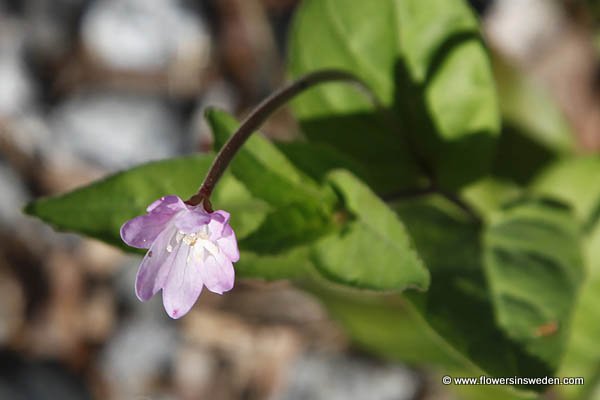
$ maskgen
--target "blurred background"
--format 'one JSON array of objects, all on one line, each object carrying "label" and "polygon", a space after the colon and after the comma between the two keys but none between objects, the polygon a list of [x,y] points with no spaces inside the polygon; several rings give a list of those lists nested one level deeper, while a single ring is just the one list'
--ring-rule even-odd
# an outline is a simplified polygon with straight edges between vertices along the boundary
[{"label": "blurred background", "polygon": [[[201,116],[206,105],[218,106],[241,115],[285,81],[286,34],[298,0],[0,0],[0,399],[139,399],[279,399],[456,399],[426,371],[376,360],[354,348],[343,332],[315,299],[283,283],[238,282],[234,291],[223,297],[206,292],[189,315],[175,323],[166,316],[159,296],[144,305],[135,298],[133,284],[139,260],[96,241],[54,231],[42,223],[22,215],[20,209],[31,198],[61,193],[116,171],[147,161],[211,149],[211,135]],[[573,147],[584,153],[600,150],[600,6],[593,0],[470,0],[481,19],[485,38],[492,54],[504,119],[532,131],[552,147]],[[285,109],[269,120],[263,132],[284,141],[296,137],[299,129]]]}]

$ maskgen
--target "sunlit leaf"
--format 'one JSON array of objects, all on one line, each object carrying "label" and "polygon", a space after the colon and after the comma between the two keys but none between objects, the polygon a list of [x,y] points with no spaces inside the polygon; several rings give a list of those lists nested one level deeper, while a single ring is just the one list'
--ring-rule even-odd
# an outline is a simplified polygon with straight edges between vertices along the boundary
[{"label": "sunlit leaf", "polygon": [[360,163],[368,172],[368,184],[380,194],[421,185],[426,174],[421,164],[428,164],[442,186],[454,188],[483,175],[491,164],[495,137],[498,132],[499,121],[494,85],[488,58],[480,39],[477,21],[466,3],[461,0],[380,0],[375,7],[369,2],[354,0],[304,0],[297,12],[290,40],[289,69],[293,77],[322,68],[338,68],[352,72],[365,81],[379,97],[385,110],[376,109],[362,94],[345,84],[331,84],[312,89],[292,104],[305,133],[311,141],[323,143],[342,151]]},{"label": "sunlit leaf", "polygon": [[401,220],[367,187],[359,180],[346,171],[340,170],[331,173],[328,178],[343,199],[345,210],[339,214],[341,230],[320,240],[314,247],[314,261],[318,270],[333,281],[360,288],[379,290],[402,290],[406,288],[426,289],[429,283],[429,274],[413,245],[412,241]]}]

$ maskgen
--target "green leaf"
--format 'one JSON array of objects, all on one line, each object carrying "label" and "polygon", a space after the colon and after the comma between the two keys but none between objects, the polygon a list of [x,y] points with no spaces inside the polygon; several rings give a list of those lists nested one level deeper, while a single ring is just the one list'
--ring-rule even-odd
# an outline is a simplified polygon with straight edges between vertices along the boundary
[{"label": "green leaf", "polygon": [[348,172],[341,170],[332,172],[328,179],[344,200],[345,211],[338,213],[337,218],[342,226],[339,231],[320,240],[314,246],[313,260],[318,270],[325,276],[335,282],[364,289],[401,291],[409,287],[425,290],[429,283],[429,274],[415,250],[402,222],[383,202],[360,181]]},{"label": "green leaf", "polygon": [[554,370],[558,367],[563,352],[565,348],[576,298],[583,278],[583,271],[579,227],[569,208],[560,203],[548,200],[524,200],[507,206],[485,233],[485,268],[491,291],[497,321],[507,336],[521,344],[527,353],[543,361]]},{"label": "green leaf", "polygon": [[460,195],[481,217],[487,221],[503,206],[509,202],[514,200],[522,196],[524,190],[514,182],[493,176],[488,176],[469,185],[461,191]]},{"label": "green leaf", "polygon": [[[411,302],[399,295],[364,293],[357,297],[355,293],[318,282],[302,286],[313,293],[322,301],[333,318],[341,324],[357,346],[385,359],[423,366],[434,367],[439,373],[439,383],[443,374],[456,377],[481,376],[484,371],[451,346],[444,338],[440,336],[415,308]],[[458,392],[461,399],[487,399],[510,400],[536,398],[532,393],[518,390],[509,386],[454,386],[449,388]]]},{"label": "green leaf", "polygon": [[[59,196],[35,200],[26,207],[26,212],[43,220],[59,230],[78,232],[104,241],[131,251],[136,251],[124,245],[121,241],[119,231],[122,224],[131,218],[145,213],[146,207],[161,196],[175,194],[185,199],[191,196],[196,190],[212,162],[212,155],[197,155],[149,163],[108,177],[92,184]],[[252,198],[248,191],[231,177],[226,175],[218,186],[212,203],[219,209],[231,211],[231,224],[238,236],[243,238],[260,224],[268,210],[268,206],[262,201]]]},{"label": "green leaf", "polygon": [[[596,258],[594,262],[594,270],[581,289],[581,293],[573,319],[570,338],[558,376],[584,377],[586,385],[561,386],[560,390],[563,394],[565,399],[592,399],[591,393],[598,393],[600,379],[599,369],[600,363],[600,349],[597,343],[600,336],[600,298],[600,259]],[[595,235],[594,246],[600,246],[600,228]],[[588,244],[588,253],[591,246]]]},{"label": "green leaf", "polygon": [[[543,376],[551,373],[550,367],[525,353],[518,343],[511,341],[497,325],[493,315],[493,309],[483,268],[480,237],[481,227],[464,218],[462,212],[443,199],[434,197],[426,200],[401,201],[395,206],[431,272],[431,284],[427,292],[407,291],[401,295],[367,291],[354,291],[342,286],[330,283],[321,277],[301,286],[317,295],[360,347],[385,358],[423,365],[432,364],[445,374],[457,376],[478,376],[482,374],[500,376]],[[504,387],[495,394],[497,398],[521,398],[526,394]],[[542,389],[528,387],[524,390]]]},{"label": "green leaf", "polygon": [[595,155],[584,157],[570,157],[557,161],[539,175],[532,184],[534,193],[555,197],[572,205],[578,218],[584,225],[585,229],[590,230],[595,226],[600,216],[600,181],[597,176],[600,172],[600,157]]},{"label": "green leaf", "polygon": [[258,254],[254,252],[242,250],[239,262],[235,263],[236,276],[239,278],[245,278],[258,279],[266,281],[287,280],[297,281],[305,279],[311,267],[309,257],[310,249],[306,246],[296,246],[287,250],[280,251],[276,254]]},{"label": "green leaf", "polygon": [[[257,134],[253,134],[237,153],[228,167],[234,176],[244,184],[253,195],[277,207],[284,207],[294,203],[300,203],[320,205],[324,208],[332,206],[335,201],[335,196],[328,188],[320,186],[300,171],[269,141]],[[235,118],[223,111],[212,109],[207,109],[205,115],[207,120],[213,131],[215,139],[215,147],[218,151],[236,130],[239,125]]]},{"label": "green leaf", "polygon": [[385,359],[421,365],[426,364],[442,365],[446,368],[471,368],[471,373],[481,373],[470,362],[445,342],[431,327],[414,308],[410,302],[396,294],[385,294],[369,292],[363,292],[360,296],[353,292],[315,280],[309,285],[302,286],[307,290],[316,295],[324,304],[332,315],[344,328],[357,345],[364,349]]},{"label": "green leaf", "polygon": [[409,299],[427,322],[448,345],[479,368],[485,374],[499,376],[543,376],[551,373],[549,366],[525,352],[519,344],[511,340],[497,325],[482,261],[481,234],[481,226],[465,219],[456,207],[445,200],[436,196],[426,199],[402,202],[395,205],[396,210],[406,225],[431,274],[431,285],[426,293],[405,292],[404,296]]},{"label": "green leaf", "polygon": [[592,394],[598,390],[600,379],[599,369],[600,361],[600,350],[596,344],[600,331],[600,275],[600,224],[598,224],[598,216],[600,209],[600,187],[596,179],[600,171],[600,159],[597,155],[585,157],[572,157],[556,162],[540,175],[534,183],[534,192],[555,196],[572,205],[579,220],[585,228],[585,257],[587,269],[586,281],[582,287],[580,296],[574,314],[570,338],[564,359],[560,371],[560,376],[581,376],[585,378],[585,386],[561,386],[560,391],[564,394],[566,399],[593,398]]},{"label": "green leaf", "polygon": [[246,188],[229,173],[226,173],[219,182],[214,192],[211,200],[213,205],[219,209],[223,209],[229,212],[231,216],[231,224],[236,234],[237,240],[242,240],[248,236],[258,228],[264,221],[272,208],[265,202],[252,196]]},{"label": "green leaf", "polygon": [[298,203],[287,207],[277,209],[268,214],[260,227],[239,243],[241,249],[247,249],[257,253],[277,253],[293,247],[310,243],[334,229],[334,225],[330,214],[324,213],[321,207],[316,207],[310,203]]},{"label": "green leaf", "polygon": [[290,40],[289,70],[294,77],[322,68],[339,68],[356,74],[370,86],[386,108],[383,112],[374,108],[361,93],[344,84],[331,84],[312,89],[293,103],[293,108],[309,140],[329,145],[352,157],[368,171],[368,184],[380,194],[421,185],[425,176],[415,160],[421,158],[428,163],[443,187],[456,188],[485,174],[491,163],[494,139],[498,132],[498,113],[492,76],[488,58],[481,42],[476,19],[463,0],[380,0],[375,8],[371,3],[357,0],[305,0],[297,11]]}]

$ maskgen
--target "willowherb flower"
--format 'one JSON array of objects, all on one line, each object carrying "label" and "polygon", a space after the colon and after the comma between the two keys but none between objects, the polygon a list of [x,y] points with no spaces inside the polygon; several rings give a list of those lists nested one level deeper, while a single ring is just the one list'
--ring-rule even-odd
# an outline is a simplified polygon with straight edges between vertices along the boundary
[{"label": "willowherb flower", "polygon": [[239,255],[235,234],[229,224],[229,213],[220,210],[210,213],[206,212],[202,206],[191,206],[184,203],[179,197],[173,195],[163,197],[150,205],[147,209],[147,214],[133,218],[122,226],[120,234],[124,242],[133,247],[149,249],[138,270],[135,286],[136,295],[142,301],[147,301],[162,288],[164,307],[171,318],[179,318],[189,311],[199,296],[203,286],[215,293],[221,294],[233,288],[235,272],[232,263],[238,261]]}]

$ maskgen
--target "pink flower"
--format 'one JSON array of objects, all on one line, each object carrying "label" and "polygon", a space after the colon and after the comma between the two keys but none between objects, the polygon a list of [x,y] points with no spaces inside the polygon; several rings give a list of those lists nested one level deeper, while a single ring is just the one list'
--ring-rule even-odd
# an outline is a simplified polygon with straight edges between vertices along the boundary
[{"label": "pink flower", "polygon": [[229,224],[229,213],[220,210],[210,213],[206,212],[202,206],[188,206],[179,197],[172,195],[163,197],[150,205],[147,209],[147,214],[133,218],[122,226],[120,233],[123,241],[130,246],[149,249],[138,270],[135,287],[137,297],[142,301],[147,301],[159,291],[163,289],[163,305],[171,318],[180,318],[189,311],[199,296],[203,286],[215,293],[221,294],[233,288],[235,272],[232,263],[238,261],[239,253],[235,234]]}]

